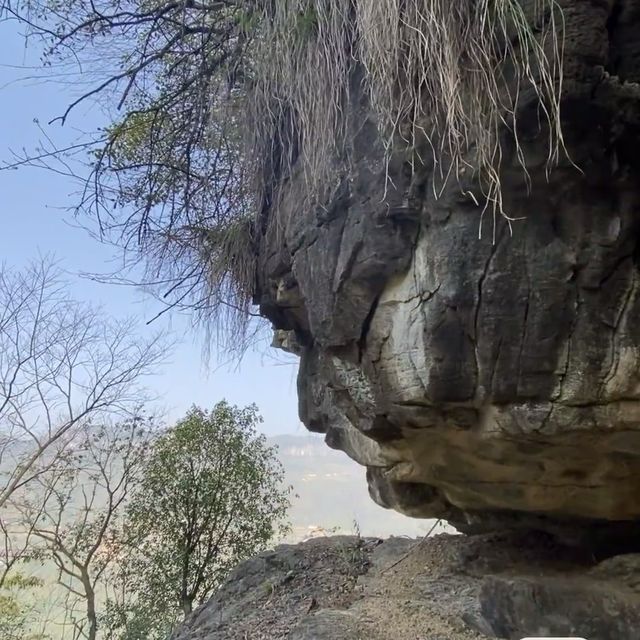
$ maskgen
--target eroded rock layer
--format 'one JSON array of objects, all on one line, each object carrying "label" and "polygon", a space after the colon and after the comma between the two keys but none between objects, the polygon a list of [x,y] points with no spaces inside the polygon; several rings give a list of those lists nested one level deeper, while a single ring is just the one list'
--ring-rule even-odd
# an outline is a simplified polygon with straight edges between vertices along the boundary
[{"label": "eroded rock layer", "polygon": [[367,467],[370,492],[376,502],[416,517],[445,517],[463,529],[529,525],[565,531],[622,535],[640,519],[640,0],[561,0],[566,25],[563,118],[567,155],[546,179],[546,136],[540,130],[533,96],[523,96],[519,128],[532,186],[529,190],[514,152],[503,160],[502,187],[511,224],[475,203],[476,184],[441,183],[432,164],[416,170],[404,153],[385,164],[380,140],[363,96],[355,96],[348,118],[353,169],[322,208],[305,207],[295,177],[281,187],[279,215],[266,209],[261,231],[258,299],[263,313],[273,322],[279,346],[300,354],[299,395],[301,418],[310,430],[326,433],[327,442]]}]

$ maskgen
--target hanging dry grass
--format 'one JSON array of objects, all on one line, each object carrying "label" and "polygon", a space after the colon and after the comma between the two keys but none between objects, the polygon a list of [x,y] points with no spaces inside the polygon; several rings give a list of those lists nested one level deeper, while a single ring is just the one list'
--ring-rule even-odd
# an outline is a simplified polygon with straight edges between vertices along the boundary
[{"label": "hanging dry grass", "polygon": [[242,354],[252,336],[249,327],[251,318],[256,275],[256,251],[254,243],[252,217],[245,215],[225,221],[218,225],[197,231],[197,237],[191,237],[189,248],[198,254],[191,259],[191,263],[198,266],[200,274],[197,280],[200,290],[198,294],[199,304],[192,308],[196,322],[205,329],[207,336],[206,345],[215,342],[224,346],[227,352]]},{"label": "hanging dry grass", "polygon": [[[144,265],[144,280],[170,308],[189,308],[206,325],[226,332],[233,342],[246,333],[258,273],[253,220],[266,208],[278,215],[281,186],[293,175],[300,208],[324,204],[352,170],[349,123],[361,107],[350,102],[364,95],[377,124],[387,163],[397,153],[415,163],[434,167],[432,183],[436,198],[457,181],[487,214],[506,217],[501,184],[505,131],[510,131],[509,154],[514,150],[527,181],[527,161],[519,130],[524,93],[536,95],[541,132],[547,136],[549,170],[563,149],[560,115],[564,26],[558,0],[227,0],[208,3],[131,1],[126,12],[118,0],[60,3],[26,0],[27,15],[46,15],[41,37],[52,44],[50,56],[69,57],[74,69],[86,54],[86,67],[98,71],[98,84],[72,103],[59,118],[62,123],[83,99],[117,95],[122,115],[97,142],[89,142],[91,167],[79,207],[98,219],[100,234],[126,249],[127,264]],[[104,62],[117,51],[113,72],[104,72]],[[69,171],[68,159],[62,149],[59,171]],[[33,162],[40,165],[54,152],[37,155]]]},{"label": "hanging dry grass", "polygon": [[433,186],[437,197],[451,179],[472,171],[477,176],[484,198],[483,211],[505,216],[500,181],[502,154],[500,134],[505,126],[513,133],[517,157],[528,182],[526,162],[518,131],[518,106],[523,90],[533,90],[538,98],[541,128],[548,132],[548,169],[555,163],[563,146],[560,118],[563,28],[562,13],[555,0],[334,0],[280,0],[276,3],[261,1],[260,34],[257,39],[253,120],[257,134],[255,145],[259,158],[278,158],[266,176],[276,182],[289,174],[295,160],[299,160],[305,177],[308,198],[320,203],[348,167],[344,113],[349,107],[349,84],[356,64],[364,70],[363,83],[380,128],[388,160],[399,144],[418,149],[426,138],[437,168]]},{"label": "hanging dry grass", "polygon": [[[220,228],[208,230],[201,245],[200,263],[206,265],[205,304],[202,309],[200,319],[207,327],[210,332],[224,326],[236,340],[235,344],[228,344],[231,350],[237,349],[241,351],[244,345],[237,342],[238,337],[246,338],[251,314],[256,274],[256,250],[254,246],[251,217],[244,216],[229,221]],[[217,312],[212,316],[212,309]]]}]

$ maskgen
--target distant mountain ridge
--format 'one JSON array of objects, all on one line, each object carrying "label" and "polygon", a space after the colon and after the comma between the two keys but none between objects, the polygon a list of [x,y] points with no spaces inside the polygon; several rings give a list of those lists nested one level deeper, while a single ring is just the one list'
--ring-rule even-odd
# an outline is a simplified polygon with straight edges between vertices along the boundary
[{"label": "distant mountain ridge", "polygon": [[343,458],[344,454],[331,449],[325,444],[323,438],[319,436],[300,434],[283,434],[267,438],[268,443],[273,446],[277,446],[282,455],[294,457],[306,457],[310,456]]},{"label": "distant mountain ridge", "polygon": [[[287,481],[292,486],[295,495],[289,515],[292,526],[291,540],[298,541],[314,535],[334,533],[359,533],[366,536],[388,537],[392,535],[421,536],[428,532],[434,524],[434,520],[420,520],[409,518],[395,512],[384,509],[375,504],[368,494],[364,469],[340,451],[333,450],[324,443],[322,437],[311,435],[284,434],[267,438],[268,443],[278,448],[278,456],[284,467]],[[449,530],[443,523],[437,530]]]}]

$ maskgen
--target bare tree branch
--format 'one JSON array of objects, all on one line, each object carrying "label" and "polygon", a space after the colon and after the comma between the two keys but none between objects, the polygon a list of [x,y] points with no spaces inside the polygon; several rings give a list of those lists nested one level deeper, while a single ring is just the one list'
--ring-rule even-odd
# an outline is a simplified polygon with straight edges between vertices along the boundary
[{"label": "bare tree branch", "polygon": [[[60,272],[50,260],[43,259],[18,272],[0,265],[0,587],[21,560],[29,555],[34,536],[44,536],[48,534],[42,523],[54,500],[62,504],[60,490],[69,472],[69,459],[86,430],[112,419],[136,419],[147,394],[142,385],[145,376],[153,374],[164,358],[169,344],[165,336],[160,333],[143,339],[135,334],[133,321],[111,322],[100,310],[71,301]],[[29,502],[29,519],[15,509],[30,495],[37,495],[39,500]],[[118,509],[121,503],[113,497],[113,508]],[[120,491],[124,486],[117,485],[115,491]],[[87,504],[87,517],[92,505]]]},{"label": "bare tree branch", "polygon": [[172,309],[189,309],[212,336],[230,338],[225,346],[241,353],[251,322],[259,315],[251,313],[255,283],[255,255],[252,212],[257,209],[248,187],[245,147],[247,132],[241,124],[243,108],[239,100],[244,77],[251,76],[244,53],[251,41],[251,24],[261,4],[255,0],[225,0],[205,2],[182,0],[151,4],[140,0],[72,0],[68,5],[32,0],[15,5],[5,0],[5,13],[25,23],[29,34],[45,44],[45,60],[81,67],[84,77],[96,80],[51,121],[64,125],[77,107],[95,99],[112,107],[117,114],[112,124],[96,134],[59,148],[44,131],[40,151],[15,153],[0,171],[34,165],[78,180],[82,187],[73,210],[88,228],[97,223],[96,236],[124,250],[126,273],[154,292],[162,307],[155,318]]},{"label": "bare tree branch", "polygon": [[85,423],[80,434],[76,435],[73,451],[59,458],[50,473],[41,475],[36,484],[31,486],[29,494],[14,502],[14,506],[21,513],[23,525],[39,543],[31,553],[44,560],[52,561],[58,572],[58,583],[67,591],[68,595],[83,603],[84,618],[75,620],[73,626],[77,633],[88,640],[96,640],[99,625],[98,594],[105,573],[118,556],[124,508],[130,491],[137,482],[147,450],[150,422],[142,417],[135,417],[124,423],[96,425]]}]

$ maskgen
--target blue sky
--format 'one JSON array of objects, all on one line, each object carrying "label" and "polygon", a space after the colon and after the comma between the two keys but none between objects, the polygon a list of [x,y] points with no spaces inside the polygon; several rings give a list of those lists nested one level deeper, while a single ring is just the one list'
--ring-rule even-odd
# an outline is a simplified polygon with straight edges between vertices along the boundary
[{"label": "blue sky", "polygon": [[[71,203],[77,186],[71,179],[43,170],[26,168],[15,171],[0,171],[0,190],[2,206],[0,233],[0,257],[5,264],[18,267],[41,254],[54,254],[68,275],[74,298],[101,305],[113,317],[135,316],[141,319],[141,331],[145,331],[144,322],[158,311],[158,305],[133,288],[96,283],[81,277],[81,273],[107,273],[113,270],[114,251],[91,238],[86,231],[73,225],[73,218],[65,210]],[[223,398],[240,405],[256,402],[264,418],[264,431],[269,434],[305,432],[298,422],[295,389],[296,362],[268,347],[268,335],[256,350],[248,352],[240,364],[225,364],[225,353],[216,353],[213,345],[209,367],[202,360],[202,336],[192,332],[187,318],[174,314],[161,321],[181,339],[164,370],[150,381],[151,390],[159,396],[171,419],[180,416],[192,403],[207,407]],[[11,159],[11,151],[34,150],[41,135],[34,120],[61,146],[78,136],[76,129],[91,129],[102,120],[97,106],[75,112],[75,117],[64,127],[45,124],[59,114],[76,95],[73,87],[60,81],[53,70],[43,73],[32,68],[38,64],[39,52],[35,46],[25,49],[24,41],[13,24],[0,24],[0,120],[3,134],[0,140],[0,161]]]}]

